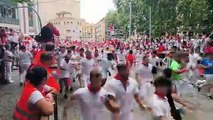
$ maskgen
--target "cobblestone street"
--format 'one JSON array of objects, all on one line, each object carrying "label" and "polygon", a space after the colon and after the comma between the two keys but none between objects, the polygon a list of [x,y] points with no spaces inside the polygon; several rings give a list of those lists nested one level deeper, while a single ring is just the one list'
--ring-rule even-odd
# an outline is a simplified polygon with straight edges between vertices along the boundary
[{"label": "cobblestone street", "polygon": [[[0,120],[11,120],[12,114],[13,109],[17,100],[19,96],[21,91],[21,87],[19,87],[19,79],[17,71],[15,71],[13,75],[13,77],[15,81],[15,83],[9,84],[4,86],[0,86]],[[194,98],[185,96],[184,98],[193,103],[196,105],[197,109],[194,113],[192,113],[185,115],[184,120],[212,120],[213,116],[212,111],[213,113],[213,101],[211,100],[209,100],[204,96],[199,93],[198,93],[196,97]],[[76,103],[72,103],[72,107],[70,107],[68,115],[70,115],[69,116],[68,120],[80,120],[79,108],[77,104]],[[146,113],[139,111],[138,107],[136,105],[134,113],[135,117],[135,119],[133,120],[149,120],[148,116],[150,116]],[[60,94],[59,97],[59,119],[62,120],[63,105],[64,101],[62,96]],[[109,120],[110,118],[109,111],[108,113],[106,109],[105,111],[106,115],[105,120]]]}]

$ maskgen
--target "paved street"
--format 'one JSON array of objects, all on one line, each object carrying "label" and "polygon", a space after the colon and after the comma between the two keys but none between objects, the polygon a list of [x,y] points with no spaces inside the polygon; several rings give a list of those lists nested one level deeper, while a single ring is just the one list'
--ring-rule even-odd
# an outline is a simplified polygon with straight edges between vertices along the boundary
[{"label": "paved street", "polygon": [[[20,94],[21,90],[20,86],[19,88],[18,79],[19,79],[17,71],[12,75],[15,81],[15,83],[13,84],[9,84],[4,86],[0,86],[0,120],[11,120],[13,107],[14,107],[15,103],[17,100]],[[195,98],[193,97],[186,96],[183,98],[191,102],[196,105],[197,109],[196,111],[192,113],[188,113],[185,117],[184,120],[212,120],[213,116],[213,101],[211,100],[209,100],[204,96],[199,93],[198,93]],[[76,103],[72,103],[72,107],[69,110],[69,114],[68,112],[69,118],[68,120],[80,120],[79,117],[79,108],[77,104]],[[134,111],[135,115],[136,118],[133,120],[149,120],[148,117],[149,115],[142,112],[136,106]],[[60,120],[62,120],[61,115],[61,114],[63,110],[63,105],[64,101],[62,98],[62,96],[59,96],[59,110]],[[104,120],[109,120],[110,116],[109,117],[109,112],[106,111],[106,119]],[[144,118],[144,116],[146,117],[148,118]]]}]

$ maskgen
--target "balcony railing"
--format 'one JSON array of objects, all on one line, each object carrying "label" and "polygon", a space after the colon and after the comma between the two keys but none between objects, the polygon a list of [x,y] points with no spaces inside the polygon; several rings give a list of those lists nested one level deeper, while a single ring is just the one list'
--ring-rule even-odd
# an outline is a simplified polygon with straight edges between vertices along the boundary
[{"label": "balcony railing", "polygon": [[0,23],[4,23],[9,24],[19,25],[19,20],[14,18],[10,18],[0,17]]}]

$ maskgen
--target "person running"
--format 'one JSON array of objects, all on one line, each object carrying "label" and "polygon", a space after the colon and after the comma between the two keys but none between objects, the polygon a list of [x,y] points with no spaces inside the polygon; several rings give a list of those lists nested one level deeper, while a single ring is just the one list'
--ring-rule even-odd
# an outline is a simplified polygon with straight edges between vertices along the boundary
[{"label": "person running", "polygon": [[142,63],[137,67],[135,72],[136,74],[136,79],[140,87],[140,93],[142,98],[143,96],[144,101],[145,99],[147,100],[149,99],[146,99],[154,93],[154,89],[151,83],[154,80],[152,72],[153,67],[149,62],[148,56],[144,56]]},{"label": "person running", "polygon": [[189,69],[185,67],[183,67],[183,63],[187,63],[188,57],[188,55],[184,53],[176,53],[176,55],[175,55],[173,60],[172,61],[170,68],[171,70],[172,68],[172,78],[171,76],[172,81],[175,85],[179,94],[180,94],[182,88],[181,87],[182,81],[181,81],[182,79],[181,74],[189,71]]},{"label": "person running", "polygon": [[82,86],[87,86],[88,82],[89,83],[88,79],[89,81],[89,76],[91,69],[95,66],[95,62],[94,59],[93,59],[90,51],[86,51],[85,54],[86,54],[86,58],[81,59],[80,63],[81,67],[82,76],[83,76],[84,85]]},{"label": "person running", "polygon": [[[114,100],[108,99],[108,94],[106,90],[101,86],[102,81],[101,72],[99,68],[93,68],[90,73],[90,84],[87,86],[83,88],[80,88],[73,93],[70,97],[70,100],[76,100],[79,104],[80,102],[81,114],[82,114],[81,118],[83,118],[80,120],[103,120],[107,119],[105,118],[103,108],[106,107],[114,116],[113,115],[113,120],[120,120],[119,117],[119,113],[120,107],[116,101]],[[67,113],[67,108],[70,106],[68,105],[70,103],[68,100],[68,104],[64,107],[64,117],[68,118]]]},{"label": "person running", "polygon": [[126,58],[127,59],[127,63],[131,68],[133,65],[134,62],[135,64],[135,55],[133,55],[133,51],[131,50],[130,49],[129,53]]},{"label": "person running", "polygon": [[166,96],[168,92],[171,87],[172,82],[163,77],[158,77],[154,82],[155,89],[155,93],[150,100],[150,103],[152,107],[152,120],[172,120],[172,117],[170,111],[171,109],[166,97]]},{"label": "person running", "polygon": [[25,46],[20,46],[20,51],[17,56],[18,64],[20,71],[20,86],[22,86],[24,82],[26,73],[28,69],[32,62],[33,56],[29,51],[27,51]]},{"label": "person running", "polygon": [[211,52],[210,50],[207,54],[207,58],[205,58],[202,60],[200,65],[198,66],[203,69],[204,69],[204,76],[207,82],[206,87],[208,89],[207,92],[208,92],[207,94],[210,99],[213,99],[213,49]]},{"label": "person running", "polygon": [[70,55],[66,55],[64,59],[62,59],[60,64],[61,74],[60,78],[59,82],[60,80],[60,84],[61,90],[60,88],[60,93],[62,93],[64,87],[62,86],[65,86],[65,91],[64,98],[67,99],[68,95],[67,97],[69,87],[71,86],[73,78],[71,75],[71,73],[74,73],[75,69],[75,67],[78,63],[75,62],[69,59],[72,57]]},{"label": "person running", "polygon": [[150,108],[145,105],[143,101],[140,97],[139,92],[139,87],[136,81],[136,80],[130,78],[129,75],[129,69],[127,65],[125,64],[118,64],[117,67],[118,72],[116,76],[106,84],[105,88],[107,89],[109,95],[109,99],[112,100],[117,100],[120,105],[121,109],[120,115],[121,119],[119,120],[134,120],[133,114],[134,100],[135,99],[139,106],[143,109],[147,110],[151,110]]},{"label": "person running", "polygon": [[[53,90],[52,88],[46,85],[45,84],[45,83],[47,79],[47,71],[42,67],[34,67],[34,68],[27,72],[26,78],[28,81],[25,85],[22,92],[21,96],[16,104],[15,108],[13,112],[13,120],[40,120],[42,116],[47,116],[52,115],[54,110],[53,103],[53,97],[51,93]],[[47,92],[48,93],[44,96],[43,92]]]}]

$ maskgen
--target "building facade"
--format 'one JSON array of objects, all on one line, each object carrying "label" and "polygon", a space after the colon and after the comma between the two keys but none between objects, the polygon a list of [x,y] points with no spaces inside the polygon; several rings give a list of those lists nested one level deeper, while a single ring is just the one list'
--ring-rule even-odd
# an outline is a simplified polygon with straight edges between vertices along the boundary
[{"label": "building facade", "polygon": [[96,25],[92,24],[86,22],[82,24],[82,32],[81,36],[82,40],[89,41],[94,41],[96,39],[95,36],[95,26]]},{"label": "building facade", "polygon": [[80,19],[80,0],[38,0],[39,14],[41,18],[42,22],[43,25],[48,24],[46,23],[53,19],[57,18],[59,16],[55,13],[59,13],[63,11],[69,12],[71,14],[72,18]]},{"label": "building facade", "polygon": [[73,18],[69,12],[62,11],[62,12],[57,13],[57,17],[56,18],[49,21],[50,22],[52,22],[56,28],[60,31],[60,39],[75,40],[80,40],[81,38],[81,31],[82,33],[81,28],[82,28],[81,26],[84,21],[85,20]]},{"label": "building facade", "polygon": [[33,14],[32,10],[27,8],[27,5],[19,4],[16,3],[12,0],[0,0],[0,27],[5,27],[13,29],[13,30],[23,32],[21,33],[29,34],[29,32],[33,33],[34,32],[33,23]]},{"label": "building facade", "polygon": [[105,18],[101,19],[95,26],[95,33],[96,37],[95,37],[97,41],[105,41],[106,39],[106,25]]}]

